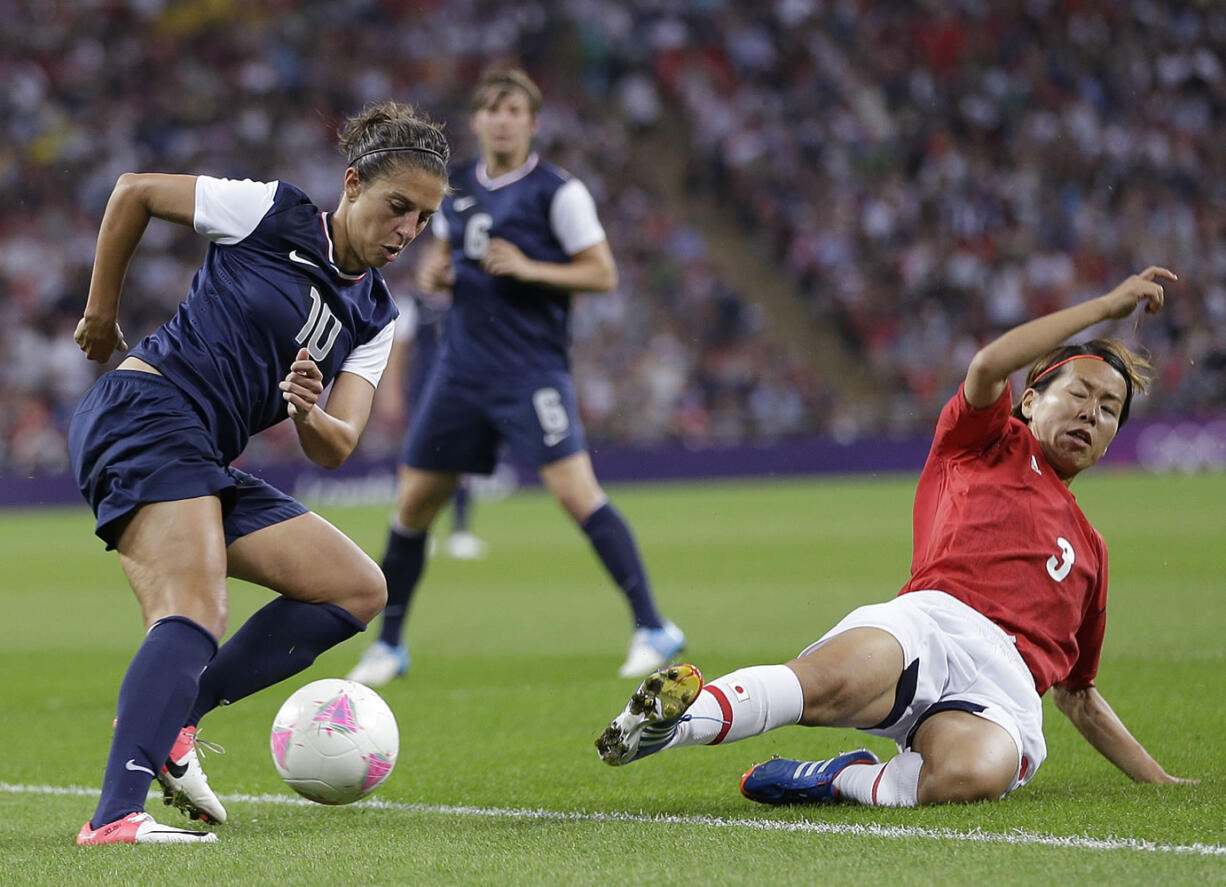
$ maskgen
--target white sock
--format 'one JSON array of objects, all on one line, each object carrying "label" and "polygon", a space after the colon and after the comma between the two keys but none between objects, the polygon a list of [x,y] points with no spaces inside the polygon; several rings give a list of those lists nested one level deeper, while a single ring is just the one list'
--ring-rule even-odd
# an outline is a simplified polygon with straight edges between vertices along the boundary
[{"label": "white sock", "polygon": [[792,670],[783,665],[745,667],[709,682],[688,710],[689,719],[681,723],[669,747],[730,742],[757,735],[781,726],[797,724],[802,713],[804,701],[800,682]]},{"label": "white sock", "polygon": [[864,804],[882,806],[912,807],[917,805],[918,781],[923,760],[921,755],[915,752],[903,752],[881,764],[856,764],[845,767],[834,779],[834,786],[841,796]]}]

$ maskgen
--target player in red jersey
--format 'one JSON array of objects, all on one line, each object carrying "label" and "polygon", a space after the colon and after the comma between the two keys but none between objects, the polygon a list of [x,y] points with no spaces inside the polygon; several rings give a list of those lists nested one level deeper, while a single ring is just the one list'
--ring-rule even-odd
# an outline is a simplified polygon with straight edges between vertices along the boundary
[{"label": "player in red jersey", "polygon": [[[883,763],[864,748],[823,761],[770,760],[744,774],[740,788],[748,798],[767,803],[828,802],[842,798],[888,806],[1000,799],[1032,778],[1047,754],[1042,731],[1042,694],[1051,688],[1056,704],[1098,751],[1136,782],[1191,782],[1169,775],[1131,734],[1094,686],[1105,621],[1108,550],[1068,490],[1072,479],[1099,460],[1128,416],[1133,394],[1147,385],[1149,364],[1115,339],[1097,339],[1074,346],[1060,343],[1100,322],[1163,308],[1163,282],[1177,279],[1165,268],[1151,267],[1100,297],[1025,323],[1001,336],[974,355],[962,386],[942,411],[915,497],[912,575],[894,600],[856,609],[790,663],[740,669],[706,684],[693,665],[673,665],[651,674],[595,743],[604,762],[622,765],[670,747],[736,741],[788,724],[855,728],[895,740],[900,753]],[[1022,398],[1014,405],[1008,377],[1030,364]]]}]

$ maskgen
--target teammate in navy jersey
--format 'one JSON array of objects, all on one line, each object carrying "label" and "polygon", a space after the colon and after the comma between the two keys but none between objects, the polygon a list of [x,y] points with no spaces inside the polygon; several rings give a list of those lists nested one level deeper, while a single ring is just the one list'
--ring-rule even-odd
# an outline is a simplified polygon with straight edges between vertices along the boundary
[{"label": "teammate in navy jersey", "polygon": [[[1051,687],[1056,704],[1098,751],[1138,783],[1190,782],[1169,775],[1129,732],[1094,686],[1106,617],[1107,547],[1082,513],[1067,485],[1099,460],[1128,416],[1133,393],[1147,385],[1149,365],[1113,338],[1060,346],[1070,337],[1101,321],[1124,318],[1140,307],[1155,313],[1165,303],[1161,280],[1176,280],[1168,270],[1151,267],[1101,297],[1018,326],[977,352],[962,385],[944,409],[916,491],[912,577],[893,601],[858,608],[788,664],[743,668],[706,684],[693,665],[666,666],[647,678],[595,744],[602,759],[613,766],[629,763],[668,748],[735,741],[789,724],[856,728],[895,740],[900,753],[884,763],[865,748],[822,761],[776,759],[754,766],[741,777],[741,793],[761,803],[821,803],[841,798],[887,806],[1000,799],[1031,779],[1046,756],[1040,696]],[[1020,401],[1013,406],[1008,376],[1032,363]]]},{"label": "teammate in navy jersey", "polygon": [[432,226],[436,242],[419,269],[418,282],[424,292],[450,289],[453,296],[440,360],[408,436],[399,473],[398,503],[383,562],[390,597],[378,642],[367,651],[356,672],[376,686],[404,672],[406,651],[401,638],[410,598],[424,571],[427,532],[463,473],[488,474],[494,469],[501,441],[522,464],[537,466],[544,485],[589,538],[602,564],[627,597],[636,625],[621,675],[638,677],[671,660],[684,646],[683,632],[656,611],[648,578],[631,530],[598,484],[588,454],[569,366],[569,316],[572,293],[610,291],[618,282],[615,263],[589,191],[579,180],[541,161],[531,148],[542,100],[536,84],[523,72],[515,68],[491,70],[478,82],[471,104],[471,125],[480,145],[480,157],[452,171],[452,188]]},{"label": "teammate in navy jersey", "polygon": [[[395,259],[424,228],[447,191],[448,146],[440,129],[405,106],[389,102],[369,108],[344,124],[337,144],[347,163],[337,210],[323,212],[292,184],[183,175],[125,174],[119,178],[102,218],[88,300],[74,338],[89,358],[103,363],[127,347],[117,319],[125,269],[152,217],[189,226],[212,242],[178,314],[145,339],[86,393],[69,426],[69,450],[78,484],[97,516],[96,532],[118,556],[141,607],[147,633],[121,684],[115,728],[98,808],[77,836],[77,844],[215,842],[214,832],[161,826],[143,811],[146,794],[156,776],[167,800],[195,819],[224,823],[227,813],[202,773],[196,749],[196,727],[203,715],[306,669],[320,653],[358,632],[383,609],[387,594],[381,572],[355,543],[286,494],[231,465],[251,436],[289,416],[305,454],[318,465],[336,468],[351,454],[369,417],[373,394],[387,360],[397,311],[378,269]],[[227,575],[262,585],[279,594],[218,649],[227,621]]]}]

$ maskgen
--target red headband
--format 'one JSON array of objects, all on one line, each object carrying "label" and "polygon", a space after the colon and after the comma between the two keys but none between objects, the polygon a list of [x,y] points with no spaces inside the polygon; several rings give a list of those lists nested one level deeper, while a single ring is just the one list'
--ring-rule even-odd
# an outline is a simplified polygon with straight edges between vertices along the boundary
[{"label": "red headband", "polygon": [[1057,362],[1039,373],[1031,383],[1031,387],[1045,376],[1051,373],[1062,366],[1074,360],[1086,358],[1099,360],[1105,362],[1105,358],[1094,354],[1077,354]]}]

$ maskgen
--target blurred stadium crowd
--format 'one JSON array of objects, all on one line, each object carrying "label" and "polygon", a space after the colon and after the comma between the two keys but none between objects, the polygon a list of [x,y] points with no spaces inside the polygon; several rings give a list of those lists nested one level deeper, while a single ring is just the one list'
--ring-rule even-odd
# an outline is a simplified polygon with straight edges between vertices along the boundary
[{"label": "blurred stadium crowd", "polygon": [[[1226,157],[1216,140],[1226,133],[1226,10],[1219,5],[1120,0],[963,0],[916,2],[673,0],[337,0],[303,3],[230,0],[1,0],[0,183],[0,342],[10,360],[0,391],[0,468],[28,472],[62,468],[66,419],[97,371],[71,341],[87,290],[96,230],[109,189],[124,170],[182,172],[292,181],[329,209],[338,197],[343,160],[332,149],[335,123],[368,102],[390,97],[412,102],[448,124],[457,157],[468,155],[467,94],[479,71],[492,60],[516,60],[538,78],[547,98],[537,149],[587,182],[596,199],[622,274],[618,292],[575,300],[575,372],[592,443],[727,443],[803,434],[857,436],[925,432],[980,341],[1024,318],[1095,294],[1150,263],[1166,264],[1183,278],[1168,311],[1136,329],[1161,371],[1155,396],[1138,403],[1137,413],[1210,413],[1226,409]],[[785,267],[815,324],[835,328],[851,355],[840,372],[868,376],[881,396],[850,401],[776,334],[758,303],[719,274],[700,229],[655,189],[630,147],[676,113],[688,131],[686,188],[716,194],[766,261]],[[202,239],[155,223],[130,270],[121,319],[130,343],[172,314],[204,252]],[[363,454],[379,459],[396,452],[403,429],[376,420],[363,443]],[[253,442],[248,459],[288,458],[298,449],[282,425]],[[387,269],[393,291],[407,293],[413,255]]]}]

